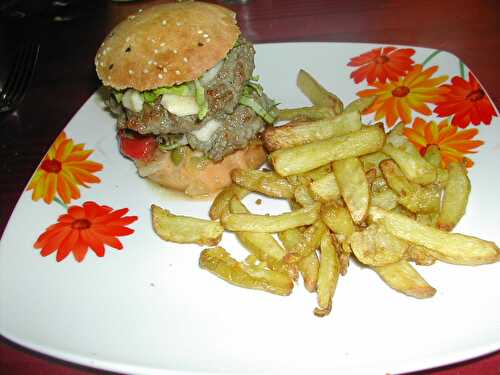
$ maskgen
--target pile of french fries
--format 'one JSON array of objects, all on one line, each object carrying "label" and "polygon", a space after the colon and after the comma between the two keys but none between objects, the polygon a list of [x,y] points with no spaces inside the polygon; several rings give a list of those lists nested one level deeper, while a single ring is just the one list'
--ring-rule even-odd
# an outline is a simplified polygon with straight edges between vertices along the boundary
[{"label": "pile of french fries", "polygon": [[[431,265],[436,261],[462,265],[478,265],[496,262],[500,259],[500,250],[494,243],[451,231],[464,215],[471,187],[466,168],[461,163],[451,163],[444,169],[438,147],[430,146],[423,157],[403,134],[404,125],[400,124],[386,134],[381,124],[363,125],[360,114],[373,102],[374,98],[361,98],[344,107],[339,98],[325,89],[309,73],[300,70],[296,84],[312,103],[311,107],[280,110],[278,120],[289,121],[286,125],[267,128],[262,139],[270,154],[268,159],[274,170],[234,170],[232,176],[233,184],[220,192],[213,202],[209,212],[210,220],[179,216],[157,206],[152,206],[153,228],[159,236],[168,241],[216,246],[225,231],[234,232],[250,255],[243,261],[237,261],[222,247],[210,247],[201,251],[199,262],[200,267],[237,286],[262,290],[280,295],[289,295],[301,275],[305,289],[317,294],[317,305],[314,315],[323,316],[330,314],[334,294],[340,275],[345,276],[351,259],[377,273],[386,284],[397,291],[416,298],[429,298],[437,292],[417,271],[414,265]],[[241,200],[251,192],[288,200],[292,211],[278,215],[259,215],[250,213]]]}]

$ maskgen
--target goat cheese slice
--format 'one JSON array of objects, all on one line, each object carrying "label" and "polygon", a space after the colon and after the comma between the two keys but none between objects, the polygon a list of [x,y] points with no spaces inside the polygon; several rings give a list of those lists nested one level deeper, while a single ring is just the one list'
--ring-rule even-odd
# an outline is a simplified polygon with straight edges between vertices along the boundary
[{"label": "goat cheese slice", "polygon": [[215,132],[222,124],[222,123],[216,120],[213,119],[208,121],[207,122],[202,128],[191,132],[191,134],[195,136],[198,140],[202,142],[206,142],[209,141],[212,136]]},{"label": "goat cheese slice", "polygon": [[182,96],[170,94],[163,94],[161,101],[162,106],[166,108],[168,112],[169,112],[178,116],[183,116],[194,115],[198,113],[199,109],[198,105],[194,96]]},{"label": "goat cheese slice", "polygon": [[143,99],[141,95],[138,91],[132,89],[128,89],[124,94],[122,98],[122,102],[123,106],[134,112],[141,112],[143,108]]}]

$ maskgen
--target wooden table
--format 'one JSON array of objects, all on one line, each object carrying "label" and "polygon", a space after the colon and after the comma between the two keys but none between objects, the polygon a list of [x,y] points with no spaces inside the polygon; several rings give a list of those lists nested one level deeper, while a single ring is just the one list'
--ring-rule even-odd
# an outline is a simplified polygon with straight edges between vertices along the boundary
[{"label": "wooden table", "polygon": [[[356,0],[345,1],[321,0],[251,0],[248,5],[232,6],[238,13],[242,32],[255,42],[301,41],[367,42],[421,46],[446,50],[460,56],[482,82],[496,106],[500,108],[500,75],[497,70],[500,59],[500,3],[496,0],[419,0],[415,1],[399,0],[388,1]],[[32,16],[25,20],[0,19],[0,56],[7,58],[17,43],[26,38],[40,39],[41,47],[39,65],[32,88],[17,112],[0,120],[0,233],[2,233],[16,202],[37,165],[56,136],[84,102],[99,86],[93,67],[93,58],[100,43],[111,27],[135,9],[146,6],[159,1],[144,1],[120,4],[101,0],[72,1],[74,6],[68,9],[49,7],[52,2],[32,0],[25,7]],[[20,347],[0,337],[0,373],[70,375],[97,372],[50,358]],[[500,352],[427,372],[437,375],[472,374],[492,375],[500,373]],[[0,78],[4,77],[7,64],[0,60]],[[64,19],[66,16],[72,20],[55,22],[54,18]]]}]

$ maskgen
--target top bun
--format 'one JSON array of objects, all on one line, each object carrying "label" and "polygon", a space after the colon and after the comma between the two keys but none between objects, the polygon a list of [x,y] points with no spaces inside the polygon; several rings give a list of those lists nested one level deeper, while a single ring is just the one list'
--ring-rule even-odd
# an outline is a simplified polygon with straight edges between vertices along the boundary
[{"label": "top bun", "polygon": [[140,91],[178,84],[196,79],[223,59],[239,37],[240,31],[236,23],[236,16],[234,12],[221,6],[200,2],[183,2],[162,4],[138,11],[116,26],[106,38],[100,47],[95,58],[96,71],[103,84],[118,89],[133,88]]}]

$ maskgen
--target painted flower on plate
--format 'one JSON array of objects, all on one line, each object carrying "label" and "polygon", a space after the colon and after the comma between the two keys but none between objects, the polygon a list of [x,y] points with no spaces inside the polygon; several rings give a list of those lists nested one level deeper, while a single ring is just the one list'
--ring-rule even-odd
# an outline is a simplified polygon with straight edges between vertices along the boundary
[{"label": "painted flower on plate", "polygon": [[64,259],[71,253],[78,262],[82,261],[90,248],[99,257],[104,256],[106,245],[118,250],[124,247],[117,237],[130,235],[135,231],[126,226],[137,220],[137,216],[124,216],[130,210],[126,208],[115,210],[107,206],[88,201],[81,206],[70,206],[65,214],[59,216],[58,222],[50,226],[38,238],[34,244],[35,249],[41,249],[41,255],[45,257],[56,252],[56,258],[58,262]]},{"label": "painted flower on plate", "polygon": [[443,117],[453,116],[451,124],[461,128],[465,128],[471,123],[476,126],[482,123],[488,125],[491,123],[492,117],[497,115],[493,105],[488,97],[473,74],[469,72],[469,79],[468,81],[458,76],[453,77],[450,84],[445,84],[441,86],[446,89],[442,102],[438,102],[434,111],[438,116]]},{"label": "painted flower on plate", "polygon": [[88,187],[88,183],[99,183],[100,180],[94,173],[102,170],[102,164],[93,161],[87,160],[94,150],[84,150],[84,144],[76,144],[62,132],[57,138],[47,153],[42,162],[35,172],[32,179],[29,184],[27,190],[33,190],[32,198],[35,202],[42,198],[48,204],[52,203],[57,195],[64,203],[68,204],[73,199],[78,199],[80,196],[79,186]]},{"label": "painted flower on plate", "polygon": [[364,80],[371,84],[377,80],[383,84],[387,80],[392,81],[396,81],[410,70],[414,62],[411,58],[415,52],[415,50],[407,48],[383,47],[385,48],[376,48],[351,59],[347,66],[360,68],[352,72],[350,76],[354,81],[357,84]]},{"label": "painted flower on plate", "polygon": [[412,110],[425,115],[430,115],[433,113],[427,104],[434,103],[442,99],[442,89],[438,86],[447,80],[447,76],[432,77],[439,68],[434,66],[424,70],[421,64],[416,64],[408,74],[397,81],[385,83],[375,82],[371,84],[372,88],[361,91],[357,94],[361,97],[375,95],[377,97],[373,104],[365,111],[365,114],[375,112],[375,120],[386,119],[388,127],[393,127],[398,120],[409,124],[412,120]]},{"label": "painted flower on plate", "polygon": [[445,168],[452,161],[463,162],[469,169],[474,163],[465,154],[477,153],[476,148],[485,143],[482,141],[473,139],[478,133],[477,129],[460,130],[456,127],[449,124],[448,119],[442,120],[439,124],[434,121],[427,122],[420,118],[416,118],[412,126],[405,128],[404,133],[407,137],[416,147],[423,156],[430,145],[437,145],[442,156],[442,163]]}]

